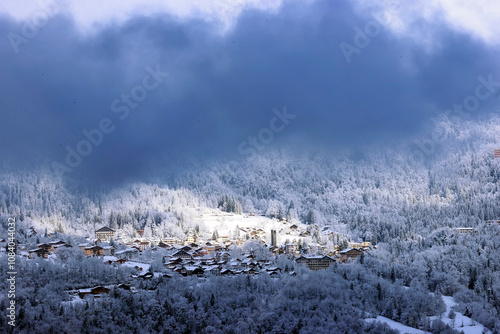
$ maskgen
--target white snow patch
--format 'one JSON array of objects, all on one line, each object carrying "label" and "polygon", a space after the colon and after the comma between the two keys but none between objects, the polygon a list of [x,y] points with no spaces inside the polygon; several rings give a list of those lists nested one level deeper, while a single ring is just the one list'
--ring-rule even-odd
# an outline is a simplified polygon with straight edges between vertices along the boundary
[{"label": "white snow patch", "polygon": [[307,226],[297,221],[283,222],[263,216],[257,215],[237,214],[224,212],[218,209],[202,209],[195,217],[198,224],[203,225],[212,233],[217,230],[219,236],[228,236],[229,239],[233,239],[237,233],[241,239],[247,234],[243,230],[238,230],[237,227],[241,228],[260,229],[264,230],[266,242],[270,243],[270,230],[274,228],[277,232],[277,240],[278,244],[283,244],[287,239],[291,242],[302,240],[306,238],[298,236],[298,233],[286,234],[286,232],[290,232],[289,227],[294,224],[298,226],[299,230],[306,230]]},{"label": "white snow patch", "polygon": [[149,264],[137,262],[132,262],[128,261],[124,263],[123,262],[122,266],[136,267],[142,268],[142,271],[138,274],[141,275],[147,273],[151,265]]}]

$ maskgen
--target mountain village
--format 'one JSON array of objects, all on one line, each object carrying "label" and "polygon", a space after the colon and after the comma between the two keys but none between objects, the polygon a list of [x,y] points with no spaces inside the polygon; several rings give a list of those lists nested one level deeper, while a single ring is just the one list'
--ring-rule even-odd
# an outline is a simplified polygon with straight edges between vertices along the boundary
[{"label": "mountain village", "polygon": [[[245,275],[252,276],[265,274],[275,278],[282,274],[296,275],[289,267],[281,268],[278,263],[278,256],[283,255],[299,264],[305,264],[311,270],[325,269],[334,264],[351,261],[364,256],[364,252],[376,249],[368,242],[351,242],[346,235],[333,232],[326,228],[322,231],[323,238],[333,241],[328,246],[314,243],[307,225],[289,222],[285,219],[278,220],[274,219],[271,230],[266,231],[262,228],[253,226],[238,227],[238,232],[232,237],[218,234],[216,229],[210,239],[204,239],[195,235],[189,235],[184,238],[169,237],[163,238],[146,237],[143,229],[135,231],[135,238],[123,238],[118,231],[106,226],[98,228],[92,237],[88,237],[85,242],[74,244],[60,240],[57,232],[46,236],[51,240],[37,244],[36,248],[26,249],[25,245],[18,245],[19,254],[30,259],[40,258],[49,260],[63,249],[77,249],[87,257],[94,257],[100,259],[107,265],[133,267],[133,272],[128,281],[111,284],[99,281],[96,286],[67,291],[76,296],[97,295],[109,293],[113,287],[135,291],[138,281],[147,280],[157,277],[171,278],[175,276],[194,276],[204,279],[211,276],[230,276]],[[141,254],[148,252],[152,254],[162,254],[163,270],[155,272]],[[34,238],[39,234],[33,227],[28,231]]]}]

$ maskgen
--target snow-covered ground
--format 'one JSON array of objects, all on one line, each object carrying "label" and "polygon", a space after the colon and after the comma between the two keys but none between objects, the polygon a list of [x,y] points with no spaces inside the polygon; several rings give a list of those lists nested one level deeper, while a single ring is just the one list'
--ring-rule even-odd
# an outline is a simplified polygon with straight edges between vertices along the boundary
[{"label": "snow-covered ground", "polygon": [[377,316],[376,320],[372,318],[370,319],[364,319],[367,321],[379,321],[385,323],[390,327],[393,329],[400,331],[401,334],[431,334],[428,332],[424,331],[410,327],[398,322],[382,316]]},{"label": "snow-covered ground", "polygon": [[141,275],[147,273],[150,267],[150,264],[143,263],[139,262],[128,261],[122,264],[123,266],[134,267],[138,266],[136,267],[142,268],[142,271],[138,274]]},{"label": "snow-covered ground", "polygon": [[264,230],[266,237],[266,241],[270,244],[270,234],[271,229],[275,229],[277,232],[277,244],[283,244],[287,239],[291,242],[297,240],[304,239],[295,233],[289,234],[285,233],[290,232],[289,227],[295,224],[300,228],[298,229],[306,230],[306,226],[296,221],[283,223],[276,219],[272,219],[264,216],[256,215],[237,214],[224,212],[217,209],[203,209],[197,214],[196,219],[200,224],[204,224],[210,232],[217,230],[219,236],[226,236],[232,239],[236,237],[235,233],[240,233],[240,237],[246,234],[242,231],[238,231],[238,228],[251,228]]},{"label": "snow-covered ground", "polygon": [[482,324],[478,323],[470,318],[465,316],[459,312],[455,312],[456,315],[454,321],[448,317],[450,311],[453,306],[457,304],[453,297],[447,296],[442,296],[444,302],[446,306],[446,312],[443,313],[441,318],[443,322],[448,324],[458,331],[462,331],[466,334],[474,334],[491,333],[491,331],[487,331],[483,332],[485,328]]}]

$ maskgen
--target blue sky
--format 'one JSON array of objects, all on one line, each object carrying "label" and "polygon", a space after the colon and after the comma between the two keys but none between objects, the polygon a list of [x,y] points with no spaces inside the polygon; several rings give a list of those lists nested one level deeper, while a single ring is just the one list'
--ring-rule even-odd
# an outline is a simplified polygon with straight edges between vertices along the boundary
[{"label": "blue sky", "polygon": [[[0,93],[0,153],[15,165],[30,166],[34,163],[55,162],[72,175],[108,179],[120,179],[147,173],[152,161],[173,165],[189,154],[206,160],[215,156],[242,157],[251,147],[284,146],[346,147],[374,143],[389,145],[416,135],[432,116],[444,111],[473,93],[480,75],[500,82],[498,67],[498,36],[494,32],[494,22],[498,22],[498,9],[485,2],[437,1],[431,6],[419,1],[406,5],[385,1],[212,1],[161,2],[111,1],[101,8],[96,2],[49,1],[44,10],[40,5],[22,6],[10,0],[0,5]],[[291,118],[283,120],[284,106]],[[487,110],[485,102],[475,113]]]}]

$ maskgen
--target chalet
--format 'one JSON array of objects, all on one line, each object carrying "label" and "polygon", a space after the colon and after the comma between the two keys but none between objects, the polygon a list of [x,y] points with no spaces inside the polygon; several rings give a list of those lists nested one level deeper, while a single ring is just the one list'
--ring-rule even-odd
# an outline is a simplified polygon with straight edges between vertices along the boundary
[{"label": "chalet", "polygon": [[212,274],[213,275],[220,275],[221,269],[221,267],[216,265],[211,265],[213,266],[205,266],[207,267],[203,268],[204,272],[208,272]]},{"label": "chalet", "polygon": [[188,236],[185,241],[185,244],[188,245],[196,242],[196,237],[192,235],[190,236]]},{"label": "chalet", "polygon": [[40,243],[42,244],[38,244],[37,247],[39,249],[43,249],[49,253],[50,255],[51,251],[51,247],[50,245],[45,243]]},{"label": "chalet", "polygon": [[205,256],[210,254],[210,252],[204,248],[201,248],[201,247],[197,249],[196,252],[197,253],[201,256]]},{"label": "chalet", "polygon": [[85,248],[89,247],[92,245],[89,243],[81,243],[83,244],[79,244],[77,247],[81,250],[80,251],[84,252]]},{"label": "chalet", "polygon": [[350,248],[339,252],[342,261],[344,262],[352,259],[356,259],[357,257],[361,256],[362,251],[358,249],[354,248]]},{"label": "chalet", "polygon": [[189,246],[187,245],[179,249],[185,252],[191,252],[192,250],[193,249]]},{"label": "chalet", "polygon": [[254,275],[258,274],[258,271],[253,268],[249,268],[242,271],[244,272],[242,273],[253,276]]},{"label": "chalet", "polygon": [[150,242],[148,241],[142,241],[135,247],[138,247],[140,251],[144,251],[146,248],[150,247]]},{"label": "chalet", "polygon": [[200,277],[204,275],[204,272],[202,268],[193,266],[185,266],[187,267],[182,267],[180,273],[184,276],[189,276],[196,275],[199,277]]},{"label": "chalet", "polygon": [[350,244],[350,248],[365,249],[369,248],[371,244],[369,243],[371,242],[363,242],[359,243],[351,242]]},{"label": "chalet", "polygon": [[99,286],[92,289],[91,292],[93,295],[97,295],[108,294],[110,290],[109,288],[101,286]]},{"label": "chalet", "polygon": [[171,246],[161,241],[157,246],[160,248],[167,249],[171,248],[169,247]]},{"label": "chalet", "polygon": [[128,291],[130,291],[132,287],[132,286],[122,283],[120,284],[118,284],[117,287],[118,288]]},{"label": "chalet", "polygon": [[335,262],[336,261],[332,258],[327,256],[302,256],[295,260],[299,263],[303,263],[307,264],[309,269],[312,270],[316,270],[325,269]]},{"label": "chalet", "polygon": [[53,252],[55,252],[59,249],[65,248],[69,248],[74,247],[68,244],[64,243],[63,244],[55,245],[53,248]]},{"label": "chalet", "polygon": [[84,254],[87,256],[102,256],[103,254],[103,248],[99,246],[95,245],[95,246],[86,247],[84,250]]},{"label": "chalet", "polygon": [[294,224],[295,225],[291,225],[290,228],[289,226],[290,230],[297,230],[298,228],[298,226]]},{"label": "chalet", "polygon": [[183,260],[180,258],[171,258],[167,263],[167,257],[163,257],[165,258],[163,259],[166,264],[171,265],[176,265],[182,263]]},{"label": "chalet", "polygon": [[144,250],[141,248],[141,244],[142,240],[138,239],[136,239],[132,241],[126,243],[127,246],[132,248],[133,247],[137,248],[137,250],[142,251]]},{"label": "chalet", "polygon": [[487,225],[491,225],[498,224],[500,225],[500,220],[489,220],[485,223],[487,223]]},{"label": "chalet", "polygon": [[154,275],[154,274],[150,272],[146,272],[146,273],[138,275],[138,278],[145,279],[151,279]]},{"label": "chalet", "polygon": [[459,227],[461,228],[457,228],[458,232],[461,234],[467,234],[475,232],[473,228],[463,227]]},{"label": "chalet", "polygon": [[229,241],[229,237],[227,236],[221,236],[216,240],[220,243],[223,243],[227,241]]},{"label": "chalet", "polygon": [[114,261],[114,263],[119,264],[123,264],[127,261],[124,259],[118,259]]},{"label": "chalet", "polygon": [[106,246],[102,247],[103,251],[103,255],[106,256],[113,256],[115,254],[115,250],[117,250],[112,246]]},{"label": "chalet", "polygon": [[49,254],[49,251],[46,249],[41,248],[37,248],[37,249],[30,250],[28,251],[29,255],[29,258],[34,258],[35,256],[40,257],[47,259]]},{"label": "chalet", "polygon": [[170,237],[163,240],[163,243],[168,244],[166,245],[172,246],[176,244],[177,243],[177,239]]},{"label": "chalet", "polygon": [[223,276],[231,276],[235,274],[231,271],[232,270],[227,269],[224,269],[220,271],[220,275]]},{"label": "chalet", "polygon": [[177,258],[177,257],[182,259],[183,260],[190,260],[192,259],[192,255],[181,249],[182,250],[179,250],[172,255],[172,257]]},{"label": "chalet", "polygon": [[218,253],[215,255],[215,259],[217,262],[221,262],[221,261],[225,262],[229,261],[231,257],[229,253],[227,252],[220,252],[222,253]]},{"label": "chalet", "polygon": [[64,245],[66,243],[63,241],[59,240],[57,241],[49,242],[51,252],[54,252],[56,247],[60,245]]},{"label": "chalet", "polygon": [[36,249],[33,249],[28,251],[29,255],[29,258],[33,258],[36,256],[41,257],[46,259],[51,252],[51,247],[49,244],[41,243],[43,244],[38,244]]},{"label": "chalet", "polygon": [[78,293],[80,297],[80,298],[84,298],[87,295],[93,295],[96,297],[98,297],[109,293],[110,289],[106,287],[101,286],[97,286],[99,287],[84,289],[80,289]]},{"label": "chalet", "polygon": [[144,229],[139,229],[141,230],[137,230],[136,233],[141,237],[143,237],[144,233]]},{"label": "chalet", "polygon": [[112,229],[107,227],[103,227],[95,231],[95,239],[99,241],[104,241],[108,242],[113,238],[115,237],[115,231]]},{"label": "chalet", "polygon": [[139,252],[136,248],[127,248],[127,249],[115,252],[115,256],[119,258],[126,259],[130,260],[131,259],[136,256]]}]

